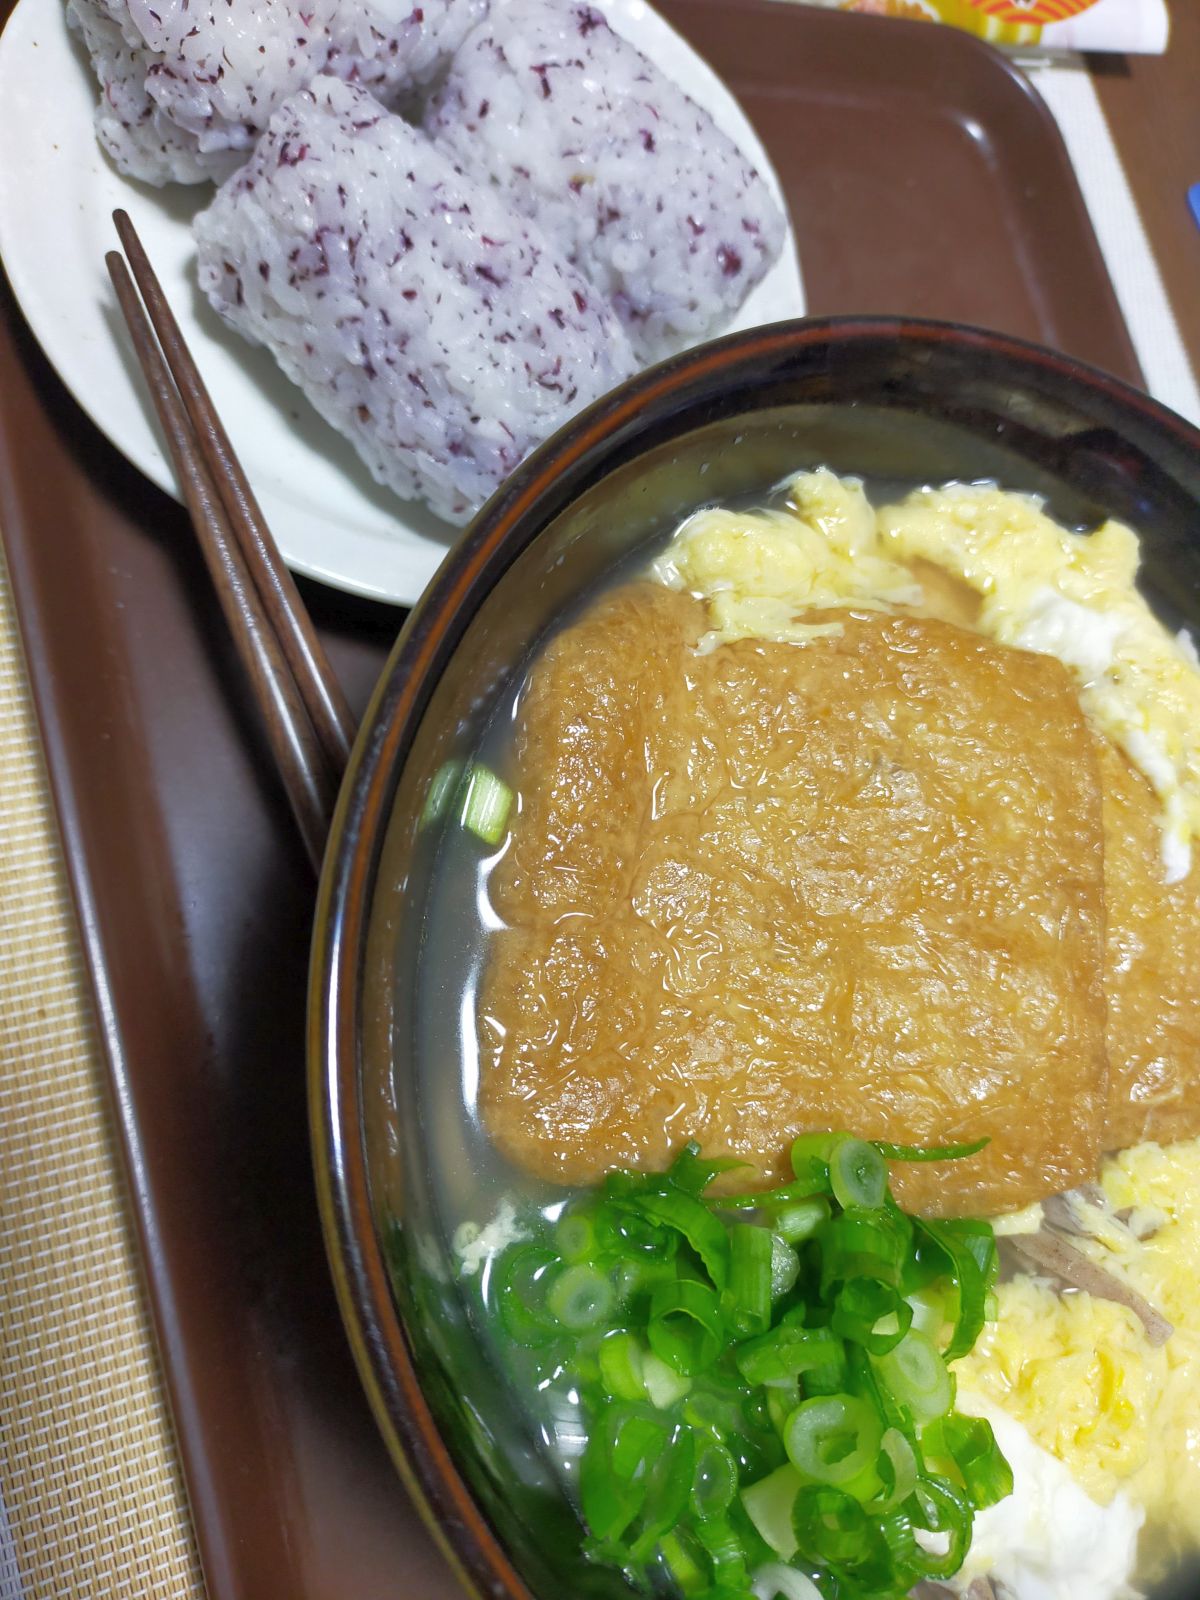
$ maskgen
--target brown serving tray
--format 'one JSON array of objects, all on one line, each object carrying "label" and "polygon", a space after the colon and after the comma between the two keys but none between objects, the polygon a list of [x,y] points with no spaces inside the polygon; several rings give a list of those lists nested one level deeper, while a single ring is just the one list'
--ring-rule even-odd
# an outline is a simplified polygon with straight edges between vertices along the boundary
[{"label": "brown serving tray", "polygon": [[[302,1026],[312,884],[182,511],[126,465],[83,417],[43,360],[4,290],[0,304],[0,516],[107,1055],[164,1367],[212,1600],[452,1600],[456,1585],[393,1473],[358,1388],[327,1276],[312,1190],[306,1133]],[[896,312],[952,317],[1039,339],[1137,381],[1137,366],[1058,133],[1037,98],[999,57],[958,33],[750,0],[674,0],[663,8],[733,86],[766,141],[789,193],[813,312]],[[362,706],[401,614],[308,586],[305,591],[354,703]]]}]

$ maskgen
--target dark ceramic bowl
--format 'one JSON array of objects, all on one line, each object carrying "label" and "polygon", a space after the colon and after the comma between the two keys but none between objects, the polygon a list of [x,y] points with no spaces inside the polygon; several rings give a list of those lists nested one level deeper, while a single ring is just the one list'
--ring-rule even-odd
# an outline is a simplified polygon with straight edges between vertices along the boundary
[{"label": "dark ceramic bowl", "polygon": [[396,1464],[465,1581],[479,1594],[557,1599],[629,1593],[622,1579],[581,1563],[579,1527],[466,1315],[430,1174],[429,1149],[438,1115],[415,1065],[416,987],[434,851],[418,825],[425,797],[442,763],[472,751],[496,701],[581,593],[637,548],[662,540],[697,505],[763,492],[791,471],[817,465],[878,480],[921,482],[985,478],[1045,496],[1055,517],[1080,528],[1114,515],[1143,533],[1146,588],[1170,619],[1200,620],[1200,434],[1123,384],[1061,357],[994,335],[936,324],[854,319],[781,325],[713,343],[640,376],[591,409],[528,460],[466,531],[407,622],[376,690],[341,797],[322,883],[313,960],[310,1025],[311,1110],[321,1206],[340,1301],[364,1384]]}]

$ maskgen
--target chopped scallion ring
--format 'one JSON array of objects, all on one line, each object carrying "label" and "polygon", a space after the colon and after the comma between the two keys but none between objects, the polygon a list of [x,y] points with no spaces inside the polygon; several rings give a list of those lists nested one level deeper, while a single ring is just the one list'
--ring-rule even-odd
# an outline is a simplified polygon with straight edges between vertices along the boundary
[{"label": "chopped scallion ring", "polygon": [[858,1207],[871,1210],[881,1206],[887,1189],[887,1169],[882,1154],[870,1143],[847,1136],[836,1144],[829,1156],[830,1182],[834,1197],[843,1208]]},{"label": "chopped scallion ring", "polygon": [[[732,1198],[705,1194],[730,1163],[706,1161],[689,1145],[665,1173],[612,1172],[594,1193],[569,1203],[534,1236],[507,1246],[478,1280],[504,1362],[516,1382],[546,1396],[554,1427],[569,1417],[586,1439],[578,1467],[579,1506],[588,1530],[585,1555],[653,1588],[668,1582],[689,1600],[806,1600],[826,1590],[849,1600],[899,1600],[924,1580],[951,1577],[962,1564],[975,1512],[1011,1493],[1012,1475],[986,1422],[955,1413],[951,1361],[972,1345],[987,1312],[998,1265],[994,1237],[987,1223],[909,1217],[889,1195],[886,1162],[898,1148],[831,1133],[803,1135],[792,1148],[794,1180],[776,1189]],[[949,1145],[916,1158],[951,1159]],[[953,1327],[945,1352],[936,1342],[948,1321]]]},{"label": "chopped scallion ring", "polygon": [[940,1353],[930,1337],[911,1329],[889,1352],[877,1358],[876,1369],[892,1395],[900,1404],[908,1408],[918,1421],[926,1422],[942,1416],[950,1409],[954,1396],[953,1379]]},{"label": "chopped scallion ring", "polygon": [[858,1396],[842,1395],[805,1400],[789,1417],[784,1429],[784,1442],[789,1458],[804,1479],[840,1487],[849,1485],[873,1467],[881,1444],[882,1428],[872,1407]]},{"label": "chopped scallion ring", "polygon": [[515,798],[512,789],[489,768],[477,765],[471,769],[464,791],[460,815],[462,826],[485,843],[493,846],[499,844],[504,837]]},{"label": "chopped scallion ring", "polygon": [[972,1142],[939,1146],[923,1147],[887,1143],[883,1141],[872,1141],[874,1147],[885,1159],[906,1162],[926,1162],[963,1159],[981,1152],[990,1142],[990,1137],[986,1136]]},{"label": "chopped scallion ring", "polygon": [[463,764],[461,760],[452,760],[444,763],[438,770],[431,781],[422,810],[419,825],[422,829],[431,826],[446,814],[462,776]]},{"label": "chopped scallion ring", "polygon": [[714,1291],[692,1279],[680,1279],[673,1282],[665,1281],[656,1285],[651,1297],[647,1333],[652,1351],[672,1369],[684,1376],[690,1376],[712,1365],[722,1348],[724,1331],[718,1296]]},{"label": "chopped scallion ring", "polygon": [[566,1328],[576,1331],[594,1328],[604,1321],[613,1307],[615,1295],[610,1279],[591,1265],[580,1263],[566,1268],[549,1289],[546,1298],[547,1310]]}]

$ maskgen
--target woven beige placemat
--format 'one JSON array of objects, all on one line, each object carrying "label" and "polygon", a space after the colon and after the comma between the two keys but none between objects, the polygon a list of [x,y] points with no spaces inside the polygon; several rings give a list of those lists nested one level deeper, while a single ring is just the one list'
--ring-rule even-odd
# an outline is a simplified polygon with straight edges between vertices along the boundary
[{"label": "woven beige placemat", "polygon": [[202,1600],[203,1587],[133,1245],[87,991],[2,557],[0,552],[0,1496],[0,1600]]}]

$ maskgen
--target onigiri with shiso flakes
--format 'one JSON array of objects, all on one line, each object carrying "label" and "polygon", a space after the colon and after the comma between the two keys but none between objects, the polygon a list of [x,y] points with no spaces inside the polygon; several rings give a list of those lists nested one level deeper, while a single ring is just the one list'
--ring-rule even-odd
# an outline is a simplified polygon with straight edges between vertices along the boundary
[{"label": "onigiri with shiso flakes", "polygon": [[462,524],[538,443],[635,369],[634,355],[614,313],[533,224],[514,216],[495,189],[463,174],[422,134],[357,87],[322,76],[281,105],[247,163],[227,181],[195,223],[201,287],[223,318],[253,343],[265,345],[325,419],[350,439],[376,478],[406,499],[421,499],[448,521]]},{"label": "onigiri with shiso flakes", "polygon": [[558,0],[504,0],[464,39],[426,112],[424,126],[465,169],[491,181],[522,215],[535,218],[564,253],[613,304],[641,361],[651,361],[704,339],[726,323],[782,253],[786,220],[762,178],[708,114],[612,28],[594,5]]},{"label": "onigiri with shiso flakes", "polygon": [[95,121],[98,139],[124,174],[156,185],[224,178],[246,157],[277,106],[324,71],[357,83],[390,101],[434,75],[487,8],[488,0],[277,0],[68,0],[68,20],[81,32],[102,91]]}]

